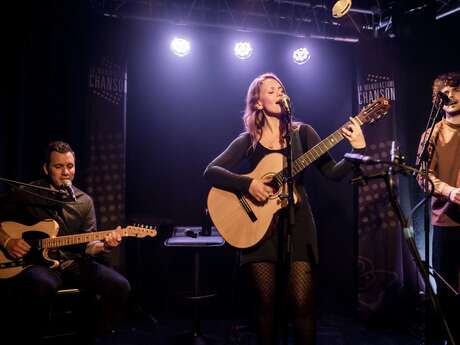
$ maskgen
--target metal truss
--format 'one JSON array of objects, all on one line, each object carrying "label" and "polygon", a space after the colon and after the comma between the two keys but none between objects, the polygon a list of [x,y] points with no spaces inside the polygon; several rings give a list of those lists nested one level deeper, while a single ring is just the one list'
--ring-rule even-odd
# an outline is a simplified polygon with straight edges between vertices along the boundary
[{"label": "metal truss", "polygon": [[286,0],[89,0],[93,9],[106,16],[117,18],[164,22],[181,25],[201,26],[230,29],[242,31],[265,32],[300,37],[335,40],[349,42],[356,42],[363,38],[379,37],[383,35],[391,36],[395,34],[391,29],[394,24],[393,15],[408,15],[435,7],[436,20],[460,10],[460,0],[407,0],[402,1],[388,0],[353,0],[353,6],[346,16],[339,18],[332,18],[331,8],[335,1],[315,0],[300,1]]}]

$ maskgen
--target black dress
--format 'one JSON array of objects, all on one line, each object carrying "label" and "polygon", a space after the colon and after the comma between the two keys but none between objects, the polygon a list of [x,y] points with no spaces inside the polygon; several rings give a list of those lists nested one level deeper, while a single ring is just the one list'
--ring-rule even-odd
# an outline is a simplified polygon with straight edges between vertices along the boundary
[{"label": "black dress", "polygon": [[[212,161],[206,169],[204,174],[207,180],[214,186],[221,189],[248,194],[252,178],[240,175],[240,173],[252,171],[265,155],[276,152],[286,155],[286,149],[271,150],[258,143],[253,150],[249,133],[242,133],[227,147],[225,151]],[[303,185],[303,174],[299,174],[295,182],[297,190],[301,193],[301,201],[295,206],[295,223],[292,233],[293,242],[292,251],[292,261],[305,261],[317,264],[318,258],[317,236],[315,224],[307,194]],[[275,262],[277,258],[278,231],[272,231],[256,245],[242,250],[241,264],[252,262],[268,261]],[[352,164],[344,160],[337,163],[327,152],[313,163],[325,177],[336,181],[340,180],[348,174],[352,168]],[[301,153],[306,152],[322,140],[310,125],[303,124],[294,133],[300,137]],[[278,227],[284,223],[280,219],[286,216],[284,209],[278,212]]]}]

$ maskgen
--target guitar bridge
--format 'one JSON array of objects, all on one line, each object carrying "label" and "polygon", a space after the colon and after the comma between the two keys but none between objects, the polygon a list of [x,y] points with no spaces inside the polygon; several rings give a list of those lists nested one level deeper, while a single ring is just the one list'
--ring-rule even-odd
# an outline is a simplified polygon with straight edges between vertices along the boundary
[{"label": "guitar bridge", "polygon": [[244,196],[239,196],[238,198],[243,208],[248,216],[252,222],[256,222],[257,220],[257,218],[255,214],[246,200]]}]

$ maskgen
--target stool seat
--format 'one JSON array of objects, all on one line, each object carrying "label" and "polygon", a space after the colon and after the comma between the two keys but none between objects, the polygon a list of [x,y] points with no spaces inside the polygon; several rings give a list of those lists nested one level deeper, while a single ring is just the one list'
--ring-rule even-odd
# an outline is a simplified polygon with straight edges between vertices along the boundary
[{"label": "stool seat", "polygon": [[184,296],[185,299],[192,300],[198,300],[205,299],[209,298],[214,297],[218,294],[216,293],[210,293],[206,294],[202,294],[198,296]]},{"label": "stool seat", "polygon": [[59,289],[57,292],[58,295],[78,294],[79,293],[82,291],[78,288],[62,288],[64,289]]}]

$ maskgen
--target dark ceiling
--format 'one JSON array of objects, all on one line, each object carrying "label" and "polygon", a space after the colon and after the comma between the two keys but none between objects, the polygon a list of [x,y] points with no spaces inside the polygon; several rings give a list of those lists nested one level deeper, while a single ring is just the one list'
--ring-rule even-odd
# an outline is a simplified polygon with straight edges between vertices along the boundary
[{"label": "dark ceiling", "polygon": [[91,7],[100,14],[111,17],[137,20],[158,21],[178,24],[226,28],[230,29],[269,32],[294,36],[355,42],[363,38],[396,37],[400,32],[400,26],[425,27],[429,24],[435,25],[449,16],[458,16],[460,12],[460,0],[353,0],[351,10],[342,18],[333,18],[331,10],[336,1],[332,0],[309,0],[305,1],[275,0],[115,0],[90,0]]}]

